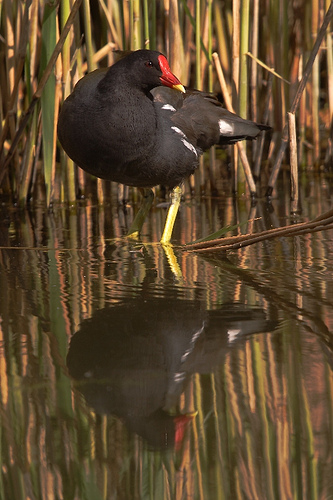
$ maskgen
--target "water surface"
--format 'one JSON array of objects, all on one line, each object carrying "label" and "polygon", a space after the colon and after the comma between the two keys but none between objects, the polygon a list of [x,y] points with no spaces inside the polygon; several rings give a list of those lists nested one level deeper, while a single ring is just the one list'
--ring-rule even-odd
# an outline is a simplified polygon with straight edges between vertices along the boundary
[{"label": "water surface", "polygon": [[[254,208],[249,201],[229,198],[186,199],[175,227],[175,248],[164,248],[150,241],[159,241],[166,208],[155,207],[145,225],[141,242],[120,239],[130,221],[131,211],[125,216],[115,204],[99,207],[88,201],[71,208],[56,207],[49,213],[40,207],[28,212],[4,205],[1,210],[0,237],[0,322],[1,499],[223,499],[244,499],[333,498],[333,230],[260,243],[228,254],[195,254],[179,246],[216,230],[225,225],[244,222],[239,231],[257,231],[290,223],[288,193],[273,200],[271,206],[261,199]],[[301,192],[302,220],[312,219],[332,207],[332,187],[324,177],[306,181]]]}]

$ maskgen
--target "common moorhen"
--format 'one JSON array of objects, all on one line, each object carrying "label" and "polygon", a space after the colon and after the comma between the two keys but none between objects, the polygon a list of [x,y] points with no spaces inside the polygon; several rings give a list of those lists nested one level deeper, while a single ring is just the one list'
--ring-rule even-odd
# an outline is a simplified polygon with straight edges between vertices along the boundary
[{"label": "common moorhen", "polygon": [[161,241],[165,243],[169,241],[179,204],[181,193],[180,184],[196,170],[200,154],[215,144],[228,144],[245,139],[254,139],[260,131],[269,127],[243,119],[227,111],[213,95],[198,91],[185,92],[183,85],[171,71],[166,57],[157,51],[139,50],[129,54],[107,69],[96,70],[82,78],[75,87],[73,92],[65,101],[59,116],[58,129],[59,140],[68,156],[84,170],[98,177],[143,189],[147,207],[131,227],[129,234],[138,233],[153,199],[151,187],[161,184],[174,190],[174,196]]}]

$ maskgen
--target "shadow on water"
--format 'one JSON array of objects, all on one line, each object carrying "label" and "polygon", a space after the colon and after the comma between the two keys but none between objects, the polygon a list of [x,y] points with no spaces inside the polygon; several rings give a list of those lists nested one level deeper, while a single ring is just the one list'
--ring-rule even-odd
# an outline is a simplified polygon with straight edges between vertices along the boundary
[{"label": "shadow on water", "polygon": [[[141,243],[115,239],[124,231],[115,207],[98,208],[88,203],[71,210],[59,208],[49,215],[42,209],[29,213],[4,207],[0,223],[0,377],[1,463],[0,499],[134,499],[217,499],[329,498],[333,496],[333,291],[332,287],[333,265],[332,230],[266,242],[226,255],[203,256],[181,249],[143,243],[157,238],[165,210],[153,209]],[[185,203],[176,228],[176,238],[183,243],[233,223],[261,216],[245,229],[262,230],[289,222],[283,199],[277,199],[271,208],[260,202],[254,209],[247,200],[235,204],[229,197],[223,201],[207,199],[200,203]],[[311,218],[329,209],[332,201],[329,188],[308,183],[302,195],[304,217]]]}]

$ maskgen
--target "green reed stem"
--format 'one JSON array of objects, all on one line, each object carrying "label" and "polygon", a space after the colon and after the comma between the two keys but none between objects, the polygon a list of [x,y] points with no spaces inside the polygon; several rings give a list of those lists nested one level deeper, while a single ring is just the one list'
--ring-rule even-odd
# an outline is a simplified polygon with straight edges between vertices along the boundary
[{"label": "green reed stem", "polygon": [[[75,175],[74,164],[68,157],[62,154],[62,181],[63,185],[67,185],[68,192],[67,193],[67,200],[70,202],[74,202],[76,198]],[[62,51],[62,82],[63,100],[70,94],[70,73],[71,65],[70,56],[71,42],[70,37],[67,37],[64,43]],[[70,0],[62,0],[61,7],[61,29],[63,29],[65,25],[71,10],[71,4]]]},{"label": "green reed stem", "polygon": [[[240,57],[239,102],[239,115],[244,118],[247,118],[248,96],[248,63],[246,54],[249,48],[249,10],[250,4],[249,0],[244,0],[241,4],[241,15],[240,38]],[[237,192],[244,195],[246,186],[245,181],[245,172],[238,161],[238,169]]]},{"label": "green reed stem", "polygon": [[246,54],[249,49],[249,0],[244,0],[241,4],[241,16],[240,39],[240,80],[239,89],[239,113],[243,118],[247,118],[248,94],[248,63]]},{"label": "green reed stem", "polygon": [[83,0],[84,25],[85,29],[85,37],[86,53],[88,68],[88,72],[95,70],[95,65],[93,61],[93,55],[94,51],[93,49],[92,34],[91,17],[89,0]]},{"label": "green reed stem", "polygon": [[[55,172],[55,119],[55,97],[56,85],[54,73],[52,71],[41,95],[42,122],[43,144],[44,174],[46,189],[47,205],[50,204]],[[56,45],[57,15],[57,10],[55,5],[45,4],[44,15],[42,30],[42,37],[44,41],[42,47],[41,70],[41,74],[44,72]]]},{"label": "green reed stem", "polygon": [[[62,50],[62,61],[63,83],[64,97],[67,97],[69,89],[66,89],[66,82],[69,81],[68,75],[70,68],[70,50],[71,42],[69,36],[65,41]],[[70,0],[61,0],[61,11],[60,9],[61,15],[61,30],[64,27],[70,13],[71,7]]]},{"label": "green reed stem", "polygon": [[143,0],[143,9],[144,37],[144,47],[148,49],[151,48],[150,42],[149,19],[148,4],[148,0]]},{"label": "green reed stem", "polygon": [[132,50],[136,50],[143,47],[142,42],[141,32],[142,22],[140,10],[140,0],[130,0],[130,13],[131,17],[130,21],[131,25],[131,35],[130,46]]}]

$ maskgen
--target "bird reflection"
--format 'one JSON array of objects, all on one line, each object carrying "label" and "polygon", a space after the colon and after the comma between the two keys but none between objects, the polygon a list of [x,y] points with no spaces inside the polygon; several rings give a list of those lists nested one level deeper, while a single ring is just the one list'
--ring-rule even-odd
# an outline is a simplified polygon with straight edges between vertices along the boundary
[{"label": "bird reflection", "polygon": [[187,422],[191,419],[191,415],[175,415],[171,412],[178,405],[180,397],[191,375],[195,373],[210,373],[223,362],[227,351],[249,334],[269,331],[274,328],[273,322],[267,320],[263,311],[257,308],[253,309],[239,304],[225,304],[217,310],[204,310],[200,301],[158,298],[124,300],[118,305],[97,311],[91,318],[83,322],[78,332],[72,337],[67,359],[70,375],[79,382],[78,387],[91,407],[98,413],[115,415],[122,418],[128,428],[145,439],[150,446],[158,449],[179,447],[183,437]]}]

